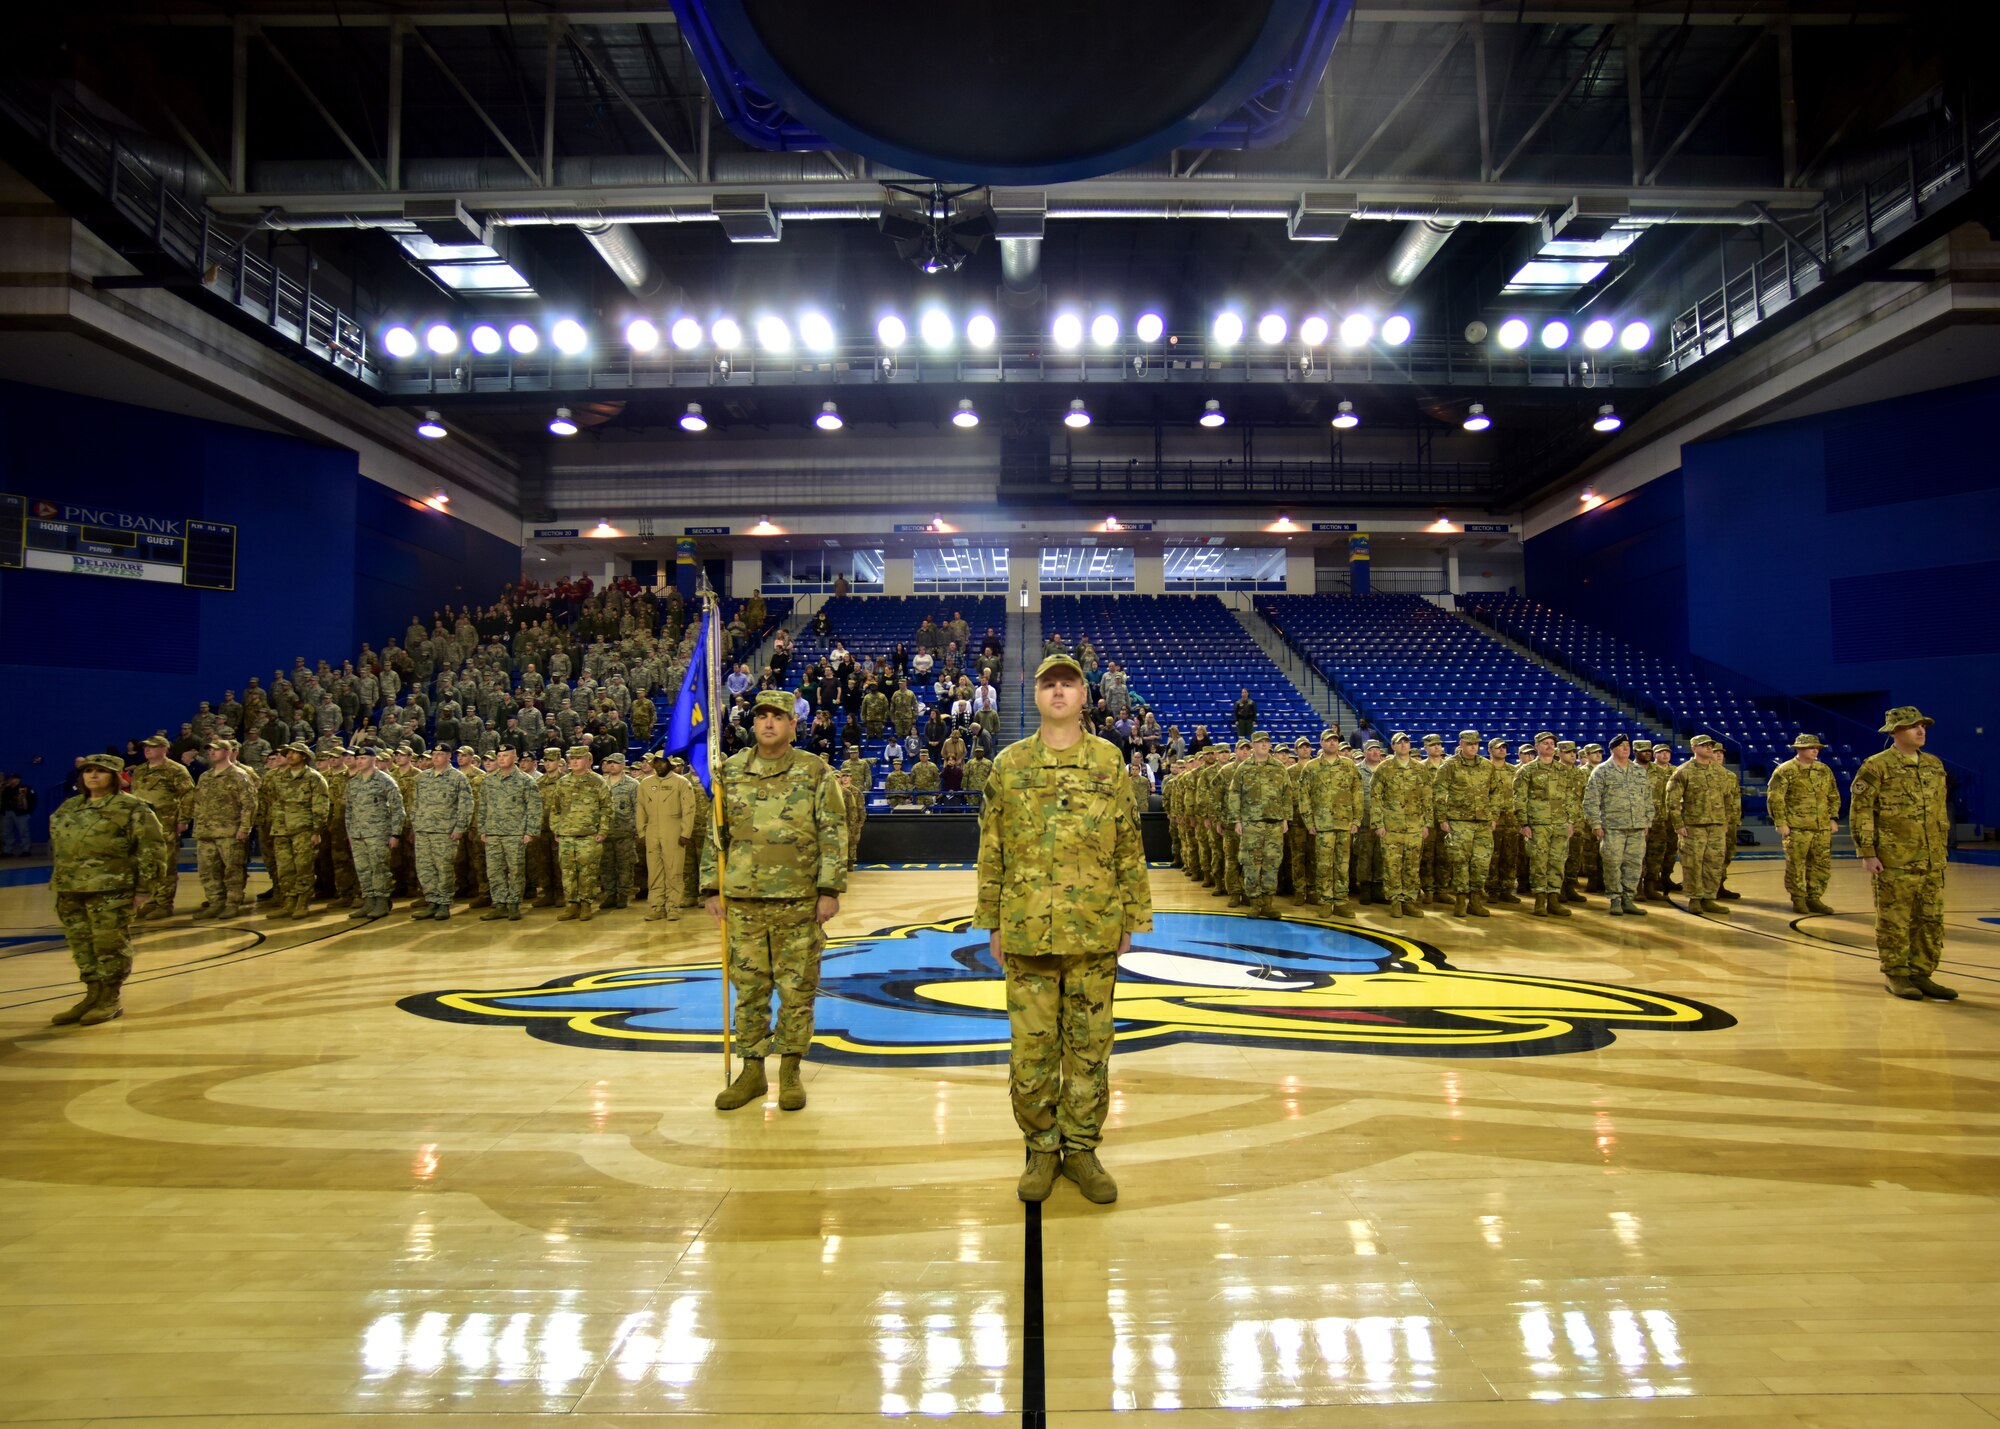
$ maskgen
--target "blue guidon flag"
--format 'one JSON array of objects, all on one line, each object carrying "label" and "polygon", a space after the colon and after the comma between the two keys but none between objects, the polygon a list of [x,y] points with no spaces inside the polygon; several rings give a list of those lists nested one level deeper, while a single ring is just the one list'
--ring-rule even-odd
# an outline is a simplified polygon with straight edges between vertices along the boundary
[{"label": "blue guidon flag", "polygon": [[661,749],[666,755],[686,757],[693,775],[706,793],[710,790],[710,733],[713,720],[711,654],[718,611],[713,596],[708,600],[684,679],[669,715]]}]

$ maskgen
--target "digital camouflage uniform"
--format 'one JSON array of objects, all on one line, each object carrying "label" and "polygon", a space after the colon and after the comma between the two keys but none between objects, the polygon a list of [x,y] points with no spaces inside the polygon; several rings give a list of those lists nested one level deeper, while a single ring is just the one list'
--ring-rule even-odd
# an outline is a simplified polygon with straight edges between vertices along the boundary
[{"label": "digital camouflage uniform", "polygon": [[1484,916],[1484,897],[1493,854],[1495,826],[1500,808],[1512,805],[1511,791],[1500,772],[1480,753],[1477,735],[1469,742],[1461,738],[1456,752],[1441,765],[1434,776],[1433,792],[1436,820],[1445,841],[1440,886],[1453,895],[1455,912]]},{"label": "digital camouflage uniform", "polygon": [[604,907],[616,909],[627,907],[635,890],[636,843],[637,838],[636,809],[639,781],[626,772],[623,765],[614,761],[606,766],[619,772],[617,777],[606,776],[610,813],[601,866]]},{"label": "digital camouflage uniform", "polygon": [[393,884],[390,839],[400,838],[406,817],[400,789],[394,777],[379,767],[367,774],[353,774],[347,779],[344,795],[344,826],[364,912],[376,917],[387,912]]},{"label": "digital camouflage uniform", "polygon": [[[1785,854],[1784,885],[1798,912],[1820,912],[1810,905],[1821,904],[1831,878],[1831,837],[1841,815],[1841,796],[1834,772],[1818,760],[1808,762],[1796,756],[1776,766],[1767,782],[1767,812],[1772,824],[1788,830],[1782,837]],[[1813,736],[1801,736],[1792,747],[1821,747]]]},{"label": "digital camouflage uniform", "polygon": [[[543,806],[557,840],[558,865],[566,901],[565,911],[558,920],[587,919],[594,914],[599,896],[604,841],[610,836],[613,813],[609,785],[600,774],[587,769],[582,772],[567,771],[552,789],[543,785]],[[575,745],[569,757],[577,757],[584,747]]]},{"label": "digital camouflage uniform", "polygon": [[697,819],[696,805],[704,801],[704,795],[692,781],[669,769],[641,779],[635,798],[635,831],[646,857],[648,873],[647,893],[650,919],[677,919],[686,897],[685,852],[694,835]]},{"label": "digital camouflage uniform", "polygon": [[197,869],[205,897],[200,913],[211,917],[241,912],[245,903],[248,838],[255,826],[258,800],[257,782],[236,764],[211,767],[195,785],[192,822],[197,854]]},{"label": "digital camouflage uniform", "polygon": [[1684,830],[1681,855],[1687,893],[1696,911],[1723,912],[1715,901],[1725,865],[1725,842],[1740,818],[1741,798],[1736,776],[1723,765],[1691,760],[1677,769],[1669,782],[1669,814],[1677,829]]},{"label": "digital camouflage uniform", "polygon": [[1362,820],[1364,791],[1358,770],[1346,757],[1326,751],[1320,757],[1302,766],[1296,800],[1298,815],[1312,841],[1315,866],[1311,887],[1316,900],[1343,916],[1353,911],[1349,902],[1349,863],[1353,833]]},{"label": "digital camouflage uniform", "polygon": [[1150,890],[1138,821],[1115,745],[1087,733],[1068,749],[1053,750],[1036,734],[1015,742],[997,756],[981,810],[976,909],[971,926],[998,931],[1011,1037],[1009,1086],[1014,1115],[1031,1152],[1092,1151],[1099,1144],[1109,1103],[1108,1063],[1113,1043],[1117,948],[1124,937],[1152,929]]},{"label": "digital camouflage uniform", "polygon": [[[1253,753],[1237,772],[1228,797],[1230,826],[1238,828],[1238,849],[1244,901],[1257,913],[1270,915],[1280,865],[1284,855],[1283,830],[1290,817],[1293,802],[1290,778],[1284,766],[1267,753]],[[1259,730],[1256,739],[1267,742],[1268,736]]]},{"label": "digital camouflage uniform", "polygon": [[495,910],[505,910],[507,917],[516,915],[524,898],[528,842],[539,834],[543,821],[542,798],[538,781],[517,766],[507,770],[488,772],[475,791],[475,815],[484,835],[488,887]]},{"label": "digital camouflage uniform", "polygon": [[415,782],[415,797],[409,812],[415,851],[416,871],[425,906],[433,917],[441,909],[447,912],[456,892],[456,868],[457,842],[470,824],[474,813],[472,786],[463,771],[449,767],[442,770],[427,768],[420,771]]},{"label": "digital camouflage uniform", "polygon": [[1433,776],[1429,769],[1405,755],[1386,759],[1376,770],[1372,791],[1373,814],[1383,847],[1383,886],[1394,916],[1420,916],[1420,854],[1433,825]]},{"label": "digital camouflage uniform", "polygon": [[1572,785],[1567,770],[1553,759],[1538,759],[1516,770],[1512,791],[1516,817],[1522,829],[1528,864],[1530,889],[1536,899],[1536,913],[1568,914],[1558,901],[1570,839],[1570,827],[1576,815]]},{"label": "digital camouflage uniform", "polygon": [[1584,875],[1584,849],[1587,841],[1580,815],[1583,791],[1588,775],[1578,762],[1572,762],[1564,756],[1575,757],[1576,747],[1572,741],[1559,741],[1557,763],[1569,783],[1573,825],[1568,840],[1559,889],[1561,901],[1565,903],[1580,903],[1585,901],[1573,886]]},{"label": "digital camouflage uniform", "polygon": [[[1867,758],[1857,771],[1850,789],[1851,830],[1858,857],[1879,859],[1884,868],[1873,876],[1878,954],[1884,975],[1927,979],[1937,967],[1943,947],[1944,879],[1951,834],[1944,765],[1928,751],[1908,754],[1892,747]],[[1891,711],[1887,724],[1929,722],[1907,707]]]},{"label": "digital camouflage uniform", "polygon": [[1596,831],[1602,829],[1600,869],[1613,914],[1638,914],[1636,900],[1643,868],[1645,838],[1653,820],[1653,780],[1645,767],[1629,760],[1622,768],[1614,758],[1595,766],[1586,783],[1582,808],[1583,821],[1593,842],[1598,842]]},{"label": "digital camouflage uniform", "polygon": [[273,907],[273,915],[283,915],[287,904],[292,917],[305,917],[313,894],[316,871],[316,837],[323,833],[330,815],[330,793],[325,778],[307,763],[296,768],[285,766],[269,773],[263,783],[270,790],[273,873],[278,888],[280,904]]},{"label": "digital camouflage uniform", "polygon": [[178,883],[177,854],[181,828],[191,822],[194,810],[195,782],[188,769],[176,759],[167,758],[159,766],[143,763],[131,768],[128,792],[148,804],[169,841],[170,851],[155,884],[143,890],[153,901],[145,917],[164,917],[173,912]]},{"label": "digital camouflage uniform", "polygon": [[122,761],[103,755],[87,757],[85,768],[101,768],[114,774],[113,791],[97,799],[79,793],[64,802],[50,815],[51,883],[57,916],[88,996],[82,1002],[55,1017],[56,1024],[101,1022],[118,1015],[118,991],[131,970],[129,931],[135,895],[157,885],[172,845],[148,802],[116,789],[115,774]]},{"label": "digital camouflage uniform", "polygon": [[803,1056],[810,1048],[824,930],[815,915],[819,896],[837,897],[846,889],[848,854],[845,803],[831,768],[813,753],[793,746],[774,759],[763,759],[754,745],[733,755],[720,767],[722,826],[710,829],[702,845],[699,886],[704,895],[721,894],[725,904],[728,975],[737,996],[735,1039],[741,1057],[762,1060],[773,1049],[771,1002],[774,986],[779,1000],[774,1047],[780,1056]]}]

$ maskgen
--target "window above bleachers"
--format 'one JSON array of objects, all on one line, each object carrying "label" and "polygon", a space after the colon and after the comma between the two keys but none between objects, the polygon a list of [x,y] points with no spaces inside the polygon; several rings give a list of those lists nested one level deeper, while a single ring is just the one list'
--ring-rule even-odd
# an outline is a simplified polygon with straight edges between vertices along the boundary
[{"label": "window above bleachers", "polygon": [[881,594],[884,589],[885,556],[882,548],[767,551],[763,554],[761,588],[766,595],[795,595],[833,592],[835,580],[844,575],[853,594]]},{"label": "window above bleachers", "polygon": [[1039,585],[1043,592],[1066,593],[1128,593],[1136,590],[1136,565],[1132,549],[1125,547],[1064,546],[1042,548],[1040,555]]},{"label": "window above bleachers", "polygon": [[1283,592],[1286,588],[1284,547],[1213,547],[1204,545],[1168,547],[1163,558],[1165,589],[1169,592],[1214,592],[1235,590]]},{"label": "window above bleachers", "polygon": [[932,547],[912,550],[913,590],[919,594],[962,592],[1004,594],[1008,591],[1008,549],[973,546]]}]

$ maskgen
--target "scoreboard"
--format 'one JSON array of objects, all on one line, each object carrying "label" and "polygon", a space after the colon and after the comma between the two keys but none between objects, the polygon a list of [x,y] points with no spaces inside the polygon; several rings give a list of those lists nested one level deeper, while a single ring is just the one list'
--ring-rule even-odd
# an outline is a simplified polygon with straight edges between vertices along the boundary
[{"label": "scoreboard", "polygon": [[231,524],[188,518],[168,518],[0,493],[0,569],[33,569],[179,584],[194,588],[221,591],[234,590],[237,528]]}]

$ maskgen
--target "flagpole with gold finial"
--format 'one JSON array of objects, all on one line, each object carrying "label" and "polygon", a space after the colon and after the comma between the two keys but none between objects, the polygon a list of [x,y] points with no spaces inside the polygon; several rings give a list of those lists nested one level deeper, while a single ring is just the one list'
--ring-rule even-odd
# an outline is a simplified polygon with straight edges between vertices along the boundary
[{"label": "flagpole with gold finial", "polygon": [[723,1078],[725,1086],[731,1082],[733,1015],[732,999],[733,989],[729,975],[726,878],[726,846],[721,793],[720,721],[715,701],[719,680],[720,602],[704,578],[703,587],[707,599],[705,643],[708,769],[710,778],[711,826],[717,849],[717,896],[723,913],[718,925],[721,937],[721,1039]]}]

